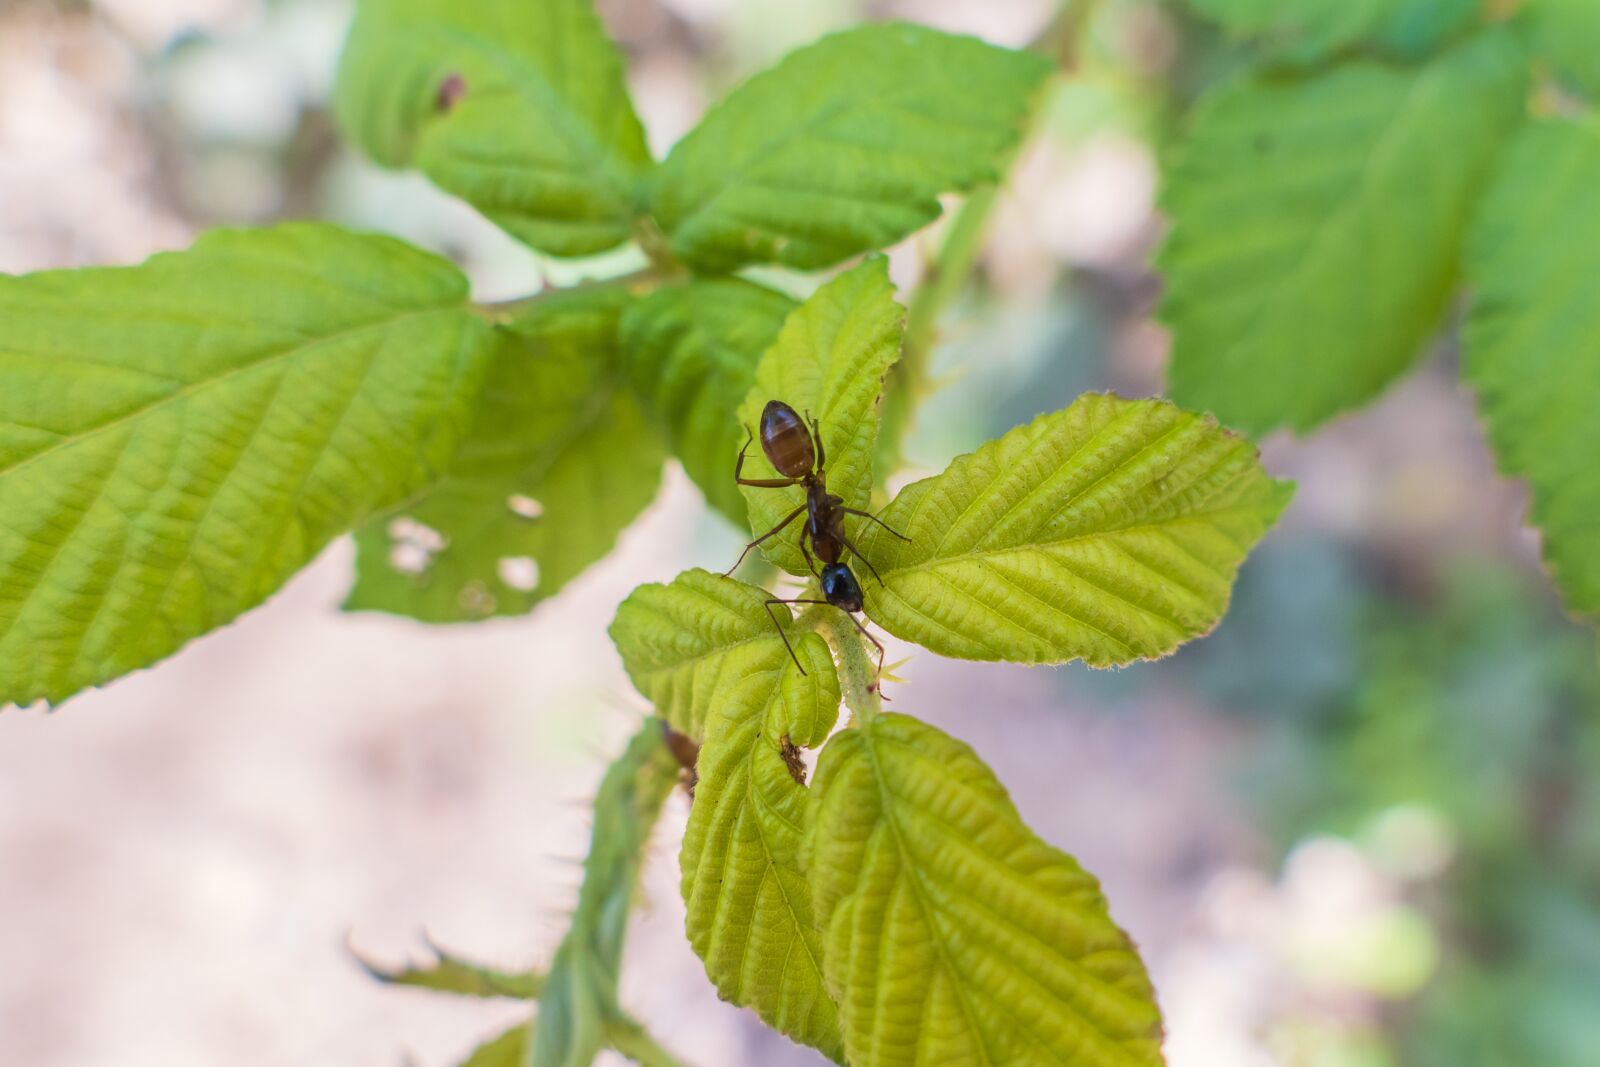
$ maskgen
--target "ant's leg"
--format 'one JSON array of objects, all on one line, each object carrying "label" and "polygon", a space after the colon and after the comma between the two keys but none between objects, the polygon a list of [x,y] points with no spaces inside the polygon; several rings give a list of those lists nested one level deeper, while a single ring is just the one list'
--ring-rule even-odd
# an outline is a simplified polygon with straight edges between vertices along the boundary
[{"label": "ant's leg", "polygon": [[772,488],[785,488],[800,483],[804,479],[743,479],[742,474],[742,469],[745,462],[749,444],[753,441],[753,436],[747,436],[747,440],[741,449],[737,460],[734,474],[736,484],[755,487]]},{"label": "ant's leg", "polygon": [[841,531],[839,535],[840,541],[859,559],[865,564],[879,582],[880,586],[884,584],[881,576],[873,565],[848,538],[844,536]]},{"label": "ant's leg", "polygon": [[885,648],[882,643],[871,634],[853,613],[846,612],[847,616],[866,640],[876,647],[878,654],[877,672],[874,684],[876,685],[882,674],[883,670],[885,654]]},{"label": "ant's leg", "polygon": [[839,507],[841,512],[866,518],[877,523],[892,535],[909,544],[913,540],[895,530],[877,516],[867,511],[845,507]]},{"label": "ant's leg", "polygon": [[801,505],[787,516],[775,527],[746,545],[744,550],[736,562],[728,571],[724,572],[724,576],[729,576],[737,569],[751,549],[784,530],[793,520],[805,511],[805,505]]},{"label": "ant's leg", "polygon": [[810,525],[803,526],[801,534],[798,540],[800,549],[807,563],[809,571],[821,579],[814,560],[807,548],[807,540],[810,535]]},{"label": "ant's leg", "polygon": [[810,421],[816,454],[816,468],[819,472],[824,470],[826,466],[825,450],[818,420],[811,418],[808,411],[807,417]]},{"label": "ant's leg", "polygon": [[770,598],[765,603],[765,607],[780,635],[791,658],[803,676],[808,675],[800,662],[791,645],[784,629],[772,609],[773,604],[787,604],[792,602],[779,598]]}]

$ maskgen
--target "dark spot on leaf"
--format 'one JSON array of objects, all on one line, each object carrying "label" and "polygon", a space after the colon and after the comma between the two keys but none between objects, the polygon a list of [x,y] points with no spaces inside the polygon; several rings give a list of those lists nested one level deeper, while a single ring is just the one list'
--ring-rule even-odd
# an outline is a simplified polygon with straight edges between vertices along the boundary
[{"label": "dark spot on leaf", "polygon": [[436,103],[438,110],[447,112],[454,108],[466,94],[468,87],[465,79],[460,73],[452,72],[442,81],[437,92]]}]

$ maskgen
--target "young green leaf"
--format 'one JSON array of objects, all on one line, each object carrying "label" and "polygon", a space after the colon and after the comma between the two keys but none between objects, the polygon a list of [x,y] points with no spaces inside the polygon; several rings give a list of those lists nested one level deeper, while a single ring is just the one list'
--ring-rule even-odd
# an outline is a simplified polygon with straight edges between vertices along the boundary
[{"label": "young green leaf", "polygon": [[719,701],[706,724],[707,737],[698,757],[699,782],[680,856],[688,935],[721,997],[751,1007],[774,1028],[843,1062],[836,1007],[823,986],[821,937],[813,912],[810,889],[798,861],[807,797],[797,750],[822,744],[837,719],[841,692],[830,653],[820,636],[808,632],[795,641],[795,652],[807,671],[803,675],[787,656],[739,701]]},{"label": "young green leaf", "polygon": [[1591,0],[1527,0],[1519,14],[1532,47],[1539,56],[1553,62],[1560,77],[1592,96],[1600,95],[1600,5]]},{"label": "young green leaf", "polygon": [[678,778],[678,765],[665,744],[661,720],[649,719],[606,773],[595,799],[593,832],[578,904],[571,926],[554,960],[541,996],[529,1067],[587,1067],[608,1043],[608,1029],[623,1018],[616,993],[626,927],[646,844],[666,798]]},{"label": "young green leaf", "polygon": [[[771,594],[754,586],[695,568],[679,575],[669,584],[649,584],[636,588],[619,608],[609,633],[635,686],[674,729],[704,743],[708,716],[715,706],[744,706],[762,700],[787,655],[783,641],[764,605]],[[785,620],[786,608],[775,607],[776,618]]]},{"label": "young green leaf", "polygon": [[1096,668],[1159,657],[1211,629],[1226,609],[1237,567],[1287,503],[1293,487],[1266,476],[1249,441],[1168,403],[1088,393],[1063,411],[1047,414],[954,461],[944,473],[907,486],[881,514],[885,523],[912,539],[906,544],[861,519],[862,549],[885,583],[866,580],[866,611],[885,630],[948,657],[1048,664],[1080,658]]},{"label": "young green leaf", "polygon": [[430,945],[437,957],[433,963],[421,966],[409,966],[397,971],[384,970],[357,954],[356,960],[370,976],[385,984],[409,986],[467,996],[489,998],[536,999],[544,988],[544,976],[535,972],[509,973],[478,965]]},{"label": "young green leaf", "polygon": [[1457,283],[1459,247],[1469,211],[1506,134],[1523,111],[1525,63],[1506,35],[1486,33],[1414,71],[1356,62],[1301,80],[1252,79],[1224,91],[1204,108],[1168,184],[1167,204],[1174,228],[1159,260],[1168,280],[1162,315],[1174,334],[1169,378],[1174,399],[1255,433],[1283,425],[1304,431],[1344,409],[1367,401],[1412,363],[1440,319]]},{"label": "young green leaf", "polygon": [[664,456],[661,444],[621,377],[616,344],[617,319],[629,298],[623,291],[603,289],[548,297],[521,319],[499,330],[488,377],[473,413],[472,424],[447,472],[430,491],[358,532],[358,578],[344,607],[350,610],[382,610],[430,622],[472,621],[491,616],[523,614],[609,552],[617,537],[656,495]]},{"label": "young green leaf", "polygon": [[1480,0],[1298,0],[1292,4],[1276,0],[1191,0],[1192,6],[1216,21],[1234,37],[1258,39],[1270,47],[1301,59],[1315,59],[1346,46],[1367,41],[1407,54],[1418,54],[1450,32],[1461,28],[1476,12]]},{"label": "young green leaf", "polygon": [[612,248],[629,238],[652,160],[626,90],[620,58],[587,0],[478,0],[363,0],[346,46],[335,97],[336,110],[346,134],[383,166],[419,168],[445,190],[460,196],[519,239],[554,255],[580,255]]},{"label": "young green leaf", "polygon": [[623,315],[621,331],[624,360],[636,393],[667,432],[674,453],[710,502],[742,528],[748,523],[745,502],[731,476],[736,454],[745,437],[735,412],[754,382],[757,362],[774,340],[795,302],[781,293],[739,279],[708,279],[662,289],[638,302]]},{"label": "young green leaf", "polygon": [[724,273],[752,263],[775,262],[806,270],[833,265],[853,255],[891,244],[939,216],[938,195],[998,180],[997,163],[1019,136],[1031,95],[1049,70],[1049,62],[1034,54],[1010,51],[913,25],[895,23],[863,26],[831,36],[798,51],[737,89],[675,147],[657,174],[652,193],[653,212],[670,239],[672,253],[702,270]]},{"label": "young green leaf", "polygon": [[839,1003],[851,1067],[909,1067],[913,1064],[1161,1065],[1161,1018],[1145,970],[1127,936],[1112,922],[1097,882],[1070,857],[1044,843],[1025,826],[1000,783],[969,747],[906,715],[879,715],[834,736],[823,750],[813,785],[806,847],[815,907],[823,928],[827,980]]},{"label": "young green leaf", "polygon": [[[872,463],[879,424],[877,404],[885,374],[899,356],[905,311],[895,301],[885,259],[874,258],[831,280],[789,316],[776,342],[759,363],[755,383],[739,410],[739,425],[757,433],[762,410],[770,400],[780,400],[819,422],[826,455],[827,488],[852,508],[868,507],[873,481]],[[799,487],[781,489],[742,487],[753,532],[760,536],[805,504],[805,491]],[[793,536],[777,536],[762,545],[769,560],[797,575],[811,574]],[[752,442],[744,470],[745,478],[775,478],[777,473],[766,460],[758,442]]]},{"label": "young green leaf", "polygon": [[1543,533],[1545,558],[1573,613],[1600,620],[1600,395],[1600,307],[1588,285],[1600,270],[1600,126],[1589,118],[1532,124],[1520,135],[1495,181],[1470,238],[1467,268],[1476,293],[1466,328],[1466,377],[1478,389],[1480,408],[1503,470],[1529,480],[1532,491],[1532,517]]},{"label": "young green leaf", "polygon": [[355,235],[330,226],[298,224],[268,230],[212,232],[186,252],[156,256],[141,266],[0,278],[0,319],[6,323],[0,362],[0,703],[57,700],[157,661],[264,600],[342,531],[426,486],[451,455],[485,365],[488,331],[466,308],[466,280],[448,263],[392,239]]}]

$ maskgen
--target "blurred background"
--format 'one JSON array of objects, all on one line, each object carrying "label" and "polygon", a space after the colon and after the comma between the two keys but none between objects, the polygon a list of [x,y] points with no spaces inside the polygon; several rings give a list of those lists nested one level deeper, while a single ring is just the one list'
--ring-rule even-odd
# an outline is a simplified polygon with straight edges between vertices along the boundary
[{"label": "blurred background", "polygon": [[[1030,825],[1093,869],[1152,967],[1167,1018],[1172,1067],[1591,1067],[1600,1061],[1600,684],[1594,634],[1566,620],[1541,573],[1520,487],[1495,475],[1446,335],[1418,369],[1371,407],[1303,440],[1264,441],[1267,467],[1301,484],[1292,510],[1245,566],[1231,611],[1216,633],[1162,662],[1109,673],[954,663],[907,651],[898,703],[973,744],[1010,788]],[[351,579],[352,547],[342,540],[269,604],[161,665],[61,709],[0,714],[0,1065],[83,1067],[452,1064],[519,1009],[377,986],[353,964],[346,943],[383,963],[421,955],[423,931],[462,954],[510,967],[545,962],[565,927],[589,830],[585,806],[605,764],[646,711],[623,677],[604,628],[630,588],[695,565],[723,568],[742,542],[678,471],[611,557],[526,618],[444,629],[335,610]],[[350,5],[339,0],[0,0],[0,271],[130,262],[188,243],[200,228],[312,215],[397,233],[460,260],[485,300],[624,268],[628,257],[554,266],[416,178],[378,172],[341,147],[324,108]],[[1053,91],[1001,197],[975,277],[946,315],[933,369],[944,390],[922,409],[908,447],[912,477],[1087,389],[1159,393],[1166,337],[1152,321],[1159,162],[1194,95],[1240,60],[1174,3],[1101,0],[1068,80]],[[630,57],[635,100],[660,153],[730,84],[823,32],[869,17],[902,16],[1016,45],[1053,17],[1054,0],[601,0],[603,14]],[[624,977],[624,1003],[690,1064],[822,1064],[715,997],[683,937],[675,858],[687,804],[672,799],[652,850]],[[938,226],[894,251],[896,280],[914,287],[940,237]]]}]

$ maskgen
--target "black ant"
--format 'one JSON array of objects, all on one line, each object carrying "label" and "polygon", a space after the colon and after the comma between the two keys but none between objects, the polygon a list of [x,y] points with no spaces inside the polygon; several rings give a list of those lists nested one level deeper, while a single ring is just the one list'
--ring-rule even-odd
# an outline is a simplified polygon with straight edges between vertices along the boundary
[{"label": "black ant", "polygon": [[[844,499],[827,491],[825,470],[826,458],[820,427],[814,418],[808,423],[786,403],[774,399],[766,404],[760,420],[760,446],[774,469],[785,477],[778,479],[743,479],[742,470],[753,434],[741,449],[734,472],[737,484],[768,489],[804,485],[807,500],[766,533],[749,543],[727,575],[733,572],[753,548],[784,530],[804,512],[807,517],[799,538],[799,547],[812,573],[818,575],[823,598],[770,598],[765,606],[797,667],[806,674],[771,606],[775,604],[827,604],[841,609],[878,652],[878,676],[882,674],[885,648],[855,616],[864,606],[862,587],[841,556],[846,548],[864,563],[882,585],[881,576],[844,533],[844,515],[853,515],[869,519],[903,541],[911,541],[869,512],[844,506]],[[808,540],[823,565],[819,572],[807,545]]]}]

